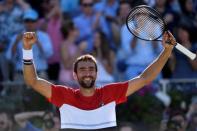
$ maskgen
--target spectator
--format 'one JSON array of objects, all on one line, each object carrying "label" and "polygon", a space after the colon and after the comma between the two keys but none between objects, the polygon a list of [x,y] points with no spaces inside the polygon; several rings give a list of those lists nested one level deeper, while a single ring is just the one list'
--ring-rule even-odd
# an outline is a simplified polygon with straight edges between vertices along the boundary
[{"label": "spectator", "polygon": [[85,50],[83,46],[83,43],[78,46],[76,44],[76,40],[79,33],[77,29],[72,21],[66,21],[68,22],[64,22],[61,28],[62,34],[64,38],[64,40],[61,45],[60,50],[61,58],[60,69],[59,78],[59,82],[67,85],[72,84],[74,80],[72,72],[73,67],[73,63],[76,58],[83,53],[83,50]]},{"label": "spectator", "polygon": [[172,131],[186,131],[188,122],[187,121],[186,117],[185,119],[185,114],[181,111],[173,110],[170,114],[170,115],[167,125],[167,131],[169,130]]},{"label": "spectator", "polygon": [[129,13],[131,9],[130,3],[126,1],[122,1],[121,3],[120,1],[119,7],[117,11],[117,17],[115,17],[115,20],[111,22],[112,36],[112,37],[114,40],[115,45],[116,43],[116,47],[117,49],[120,48],[120,41],[121,43],[120,36],[120,32],[121,28],[125,23],[127,16]]},{"label": "spectator", "polygon": [[48,58],[48,70],[47,70],[50,81],[51,80],[57,81],[58,79],[60,67],[59,62],[60,64],[60,44],[61,44],[63,40],[60,29],[62,24],[63,19],[63,15],[60,9],[59,2],[58,0],[49,0],[49,4],[47,5],[46,13],[43,19],[42,19],[38,22],[42,25],[40,25],[40,29],[47,33],[51,39],[52,44],[53,48],[53,54],[52,56]]},{"label": "spectator", "polygon": [[[57,116],[53,116],[55,115],[51,112],[37,111],[33,111],[35,112],[24,112],[15,114],[15,117],[14,115],[15,120],[19,126],[20,127],[19,131],[59,131],[60,126],[59,119]],[[44,121],[43,122],[41,128],[39,128],[34,125],[29,121],[33,118],[37,118],[35,117],[40,118]]]},{"label": "spectator", "polygon": [[99,2],[95,3],[94,7],[93,7],[96,12],[101,13],[101,15],[105,17],[106,20],[109,27],[110,32],[110,36],[108,44],[111,46],[109,47],[115,51],[117,50],[117,45],[116,47],[115,42],[112,35],[112,29],[113,31],[112,23],[116,22],[117,13],[119,6],[119,1],[117,0],[100,0]]},{"label": "spectator", "polygon": [[[168,27],[169,30],[173,32],[173,31],[177,24],[177,21],[179,21],[179,16],[177,12],[175,11],[174,10],[172,6],[168,4],[168,0],[155,0],[155,5],[152,7],[155,8],[160,13]],[[163,78],[169,78],[173,75],[172,74],[169,63],[168,61],[167,63],[164,67],[162,71],[162,74]],[[171,0],[170,2],[172,2]]]},{"label": "spectator", "polygon": [[107,21],[109,21],[109,22],[114,20],[115,19],[117,10],[118,10],[119,4],[118,0],[100,0],[100,2],[95,3],[94,8],[95,11],[102,13],[102,15],[106,17]]},{"label": "spectator", "polygon": [[[175,49],[174,54],[171,58],[169,62],[172,72],[172,78],[197,78],[197,60],[191,60],[184,55],[179,52],[176,50]],[[192,43],[191,38],[190,31],[187,25],[183,24],[180,24],[177,29],[177,41],[185,47],[193,52],[197,52],[197,45],[196,43]]]},{"label": "spectator", "polygon": [[183,13],[182,12],[181,7],[179,0],[172,0],[168,1],[168,3],[170,7],[171,9],[172,7],[172,10],[179,14]]},{"label": "spectator", "polygon": [[164,20],[168,26],[169,30],[173,31],[173,29],[177,23],[176,24],[176,20],[178,20],[178,16],[168,4],[167,6],[167,0],[155,0],[155,5],[153,7],[161,13],[161,14],[164,19]]},{"label": "spectator", "polygon": [[191,36],[190,36],[192,41],[197,41],[196,37],[195,35],[197,31],[196,32],[197,28],[197,14],[194,9],[194,1],[192,0],[185,0],[183,3],[182,8],[183,12],[184,13],[180,14],[180,22],[184,23],[186,25],[190,28]]},{"label": "spectator", "polygon": [[93,37],[94,33],[97,29],[101,29],[105,34],[109,39],[110,33],[109,28],[107,23],[105,19],[100,12],[95,12],[93,8],[94,2],[93,0],[81,0],[80,3],[81,10],[81,14],[73,19],[76,27],[79,31],[79,41],[87,41],[87,45],[86,52],[89,53],[93,50]]},{"label": "spectator", "polygon": [[[108,83],[115,82],[114,76],[115,60],[115,55],[114,51],[110,48],[109,44],[104,33],[100,31],[96,31],[94,37],[94,45],[93,54],[97,60],[98,68],[98,74],[96,83],[98,87],[99,86],[100,86],[105,83],[105,84]],[[109,55],[106,55],[107,54]]]},{"label": "spectator", "polygon": [[16,127],[15,129],[14,124],[12,117],[11,112],[8,112],[8,110],[4,111],[6,110],[0,110],[0,131],[16,131]]},{"label": "spectator", "polygon": [[25,1],[21,0],[3,0],[5,1],[1,2],[2,6],[1,11],[2,9],[2,14],[0,15],[5,15],[7,16],[0,20],[3,20],[1,24],[1,33],[3,33],[4,39],[8,39],[8,40],[14,35],[21,32],[22,31],[24,27],[22,23],[22,16],[25,10],[29,9],[30,7]]},{"label": "spectator", "polygon": [[[132,35],[128,30],[125,23],[125,25],[122,26],[121,31],[121,47],[119,51],[118,58],[118,66],[119,70],[124,72],[124,76],[123,79],[128,80],[129,78],[133,78],[142,72],[145,67],[157,56],[162,49],[162,47],[160,43],[158,42],[147,41],[141,40]],[[122,70],[123,67],[121,66],[125,66],[124,68],[126,69]],[[160,75],[161,76],[157,78],[159,78],[162,76]]]},{"label": "spectator", "polygon": [[0,75],[2,76],[2,80],[5,81],[11,80],[9,75],[11,71],[10,68],[10,66],[5,56],[5,53],[8,47],[8,45],[12,36],[22,31],[23,30],[22,17],[24,10],[25,10],[30,7],[29,6],[29,5],[22,0],[5,0],[0,2]]},{"label": "spectator", "polygon": [[36,68],[38,69],[38,74],[39,74],[44,78],[48,78],[47,76],[47,72],[46,72],[48,67],[47,63],[47,59],[53,54],[52,46],[50,38],[46,33],[37,29],[37,25],[38,15],[36,11],[32,9],[30,9],[25,11],[23,18],[25,26],[25,30],[22,32],[18,34],[13,37],[8,49],[7,54],[6,54],[8,59],[15,65],[14,74],[14,80],[16,80],[23,81],[22,70],[22,34],[24,31],[33,32],[33,31],[37,32],[38,40],[36,44],[33,49],[35,61]]}]

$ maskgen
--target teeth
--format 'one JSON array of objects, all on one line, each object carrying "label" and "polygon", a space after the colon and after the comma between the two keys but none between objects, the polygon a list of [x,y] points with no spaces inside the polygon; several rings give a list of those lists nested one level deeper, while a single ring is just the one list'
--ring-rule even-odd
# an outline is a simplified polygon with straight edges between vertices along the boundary
[{"label": "teeth", "polygon": [[87,77],[85,78],[83,79],[85,80],[91,80],[91,78]]}]

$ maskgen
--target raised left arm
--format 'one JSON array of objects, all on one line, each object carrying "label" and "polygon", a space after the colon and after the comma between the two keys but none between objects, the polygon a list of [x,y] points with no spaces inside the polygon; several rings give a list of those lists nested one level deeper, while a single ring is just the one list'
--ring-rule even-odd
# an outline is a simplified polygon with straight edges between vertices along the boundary
[{"label": "raised left arm", "polygon": [[[164,48],[160,55],[142,72],[139,76],[133,79],[129,80],[129,83],[127,93],[126,95],[128,96],[132,94],[143,87],[147,84],[148,84],[154,80],[161,71],[167,61],[170,56],[174,46],[175,46],[176,42],[175,38],[173,36],[170,32],[165,32],[165,35],[164,33],[162,43],[164,47]],[[167,39],[168,40],[170,40],[170,44],[166,44]]]}]

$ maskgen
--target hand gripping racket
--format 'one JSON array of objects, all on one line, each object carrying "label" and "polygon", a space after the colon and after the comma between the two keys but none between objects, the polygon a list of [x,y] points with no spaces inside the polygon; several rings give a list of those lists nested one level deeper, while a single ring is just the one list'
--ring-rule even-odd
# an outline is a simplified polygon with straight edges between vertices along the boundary
[{"label": "hand gripping racket", "polygon": [[[161,38],[164,33],[164,32],[168,30],[166,24],[163,19],[159,12],[152,8],[152,7],[145,5],[141,5],[133,8],[128,15],[126,20],[126,24],[129,31],[135,36],[140,39],[148,41],[163,41],[159,38]],[[177,49],[187,56],[191,59],[193,60],[196,58],[196,54],[193,53],[179,43],[176,43],[175,48]]]}]

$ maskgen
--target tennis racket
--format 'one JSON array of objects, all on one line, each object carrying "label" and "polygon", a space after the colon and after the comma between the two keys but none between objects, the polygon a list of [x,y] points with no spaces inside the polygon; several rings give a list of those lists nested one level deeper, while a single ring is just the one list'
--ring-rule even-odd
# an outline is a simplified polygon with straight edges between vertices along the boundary
[{"label": "tennis racket", "polygon": [[[162,41],[162,39],[161,38],[164,33],[164,32],[168,30],[167,26],[159,12],[152,8],[152,7],[145,5],[141,5],[133,8],[128,15],[126,20],[126,24],[129,31],[135,36],[140,39],[148,41]],[[196,58],[196,54],[193,53],[179,43],[176,43],[175,48],[187,56],[192,60],[193,60]]]}]

